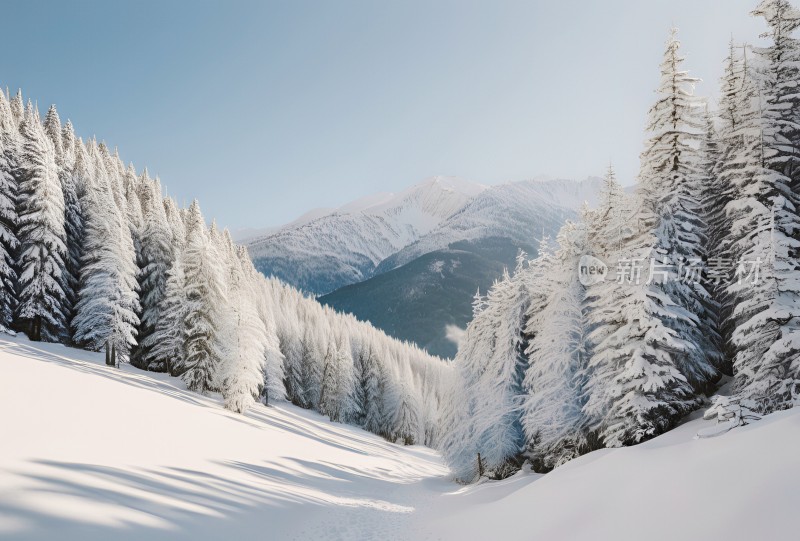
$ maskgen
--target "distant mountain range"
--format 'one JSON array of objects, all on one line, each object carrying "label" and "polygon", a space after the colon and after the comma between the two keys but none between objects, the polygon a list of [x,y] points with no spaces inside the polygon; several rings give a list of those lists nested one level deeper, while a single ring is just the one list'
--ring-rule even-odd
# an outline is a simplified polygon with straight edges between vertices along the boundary
[{"label": "distant mountain range", "polygon": [[538,240],[544,235],[554,236],[564,221],[575,216],[583,203],[595,204],[601,181],[598,177],[579,181],[544,178],[487,186],[451,177],[433,177],[397,194],[383,193],[363,198],[337,209],[316,209],[291,223],[244,240],[256,267],[265,275],[273,275],[318,297],[320,301],[364,319],[398,338],[414,341],[432,353],[448,357],[455,353],[458,333],[471,318],[471,302],[477,288],[484,292],[506,267],[512,266],[520,249],[534,256]]},{"label": "distant mountain range", "polygon": [[299,220],[264,236],[246,242],[255,265],[264,274],[276,276],[312,294],[324,294],[371,277],[383,260],[422,237],[466,205],[473,197],[485,190],[486,186],[446,177],[434,177],[397,194],[378,194],[330,211],[310,220]]}]

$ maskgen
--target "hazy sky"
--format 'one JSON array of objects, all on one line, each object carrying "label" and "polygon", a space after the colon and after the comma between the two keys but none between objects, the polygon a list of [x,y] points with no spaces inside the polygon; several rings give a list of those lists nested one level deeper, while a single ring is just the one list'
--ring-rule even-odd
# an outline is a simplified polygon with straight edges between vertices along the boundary
[{"label": "hazy sky", "polygon": [[71,118],[81,136],[96,136],[119,148],[123,158],[158,175],[180,202],[198,198],[206,215],[231,228],[280,224],[318,206],[335,206],[375,191],[395,191],[435,174],[455,175],[488,184],[543,175],[580,178],[601,173],[612,159],[626,184],[635,178],[646,111],[654,97],[663,45],[671,24],[678,26],[689,71],[705,80],[698,93],[715,94],[729,39],[755,41],[765,25],[748,15],[757,0],[718,0],[386,1],[223,1],[91,2],[0,1],[0,86],[20,87],[44,109],[55,101],[63,119]]}]

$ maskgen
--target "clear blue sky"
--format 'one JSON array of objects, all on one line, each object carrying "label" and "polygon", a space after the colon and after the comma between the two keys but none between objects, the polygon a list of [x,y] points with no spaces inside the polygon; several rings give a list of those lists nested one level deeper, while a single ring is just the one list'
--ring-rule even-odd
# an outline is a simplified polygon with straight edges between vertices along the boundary
[{"label": "clear blue sky", "polygon": [[233,228],[281,224],[316,206],[335,206],[375,191],[395,191],[435,174],[456,175],[483,183],[495,183],[543,174],[578,178],[601,173],[611,159],[625,182],[634,182],[645,116],[658,80],[658,68],[669,25],[677,24],[691,73],[705,79],[698,92],[715,94],[729,38],[754,42],[765,26],[748,15],[757,0],[592,0],[526,1],[408,0],[215,2],[163,0],[156,2],[30,1],[4,0],[0,5],[0,85],[21,88],[43,108],[56,102],[63,119],[71,118],[81,136],[95,135],[120,149],[123,158],[156,173],[180,202],[198,198],[207,216]]}]

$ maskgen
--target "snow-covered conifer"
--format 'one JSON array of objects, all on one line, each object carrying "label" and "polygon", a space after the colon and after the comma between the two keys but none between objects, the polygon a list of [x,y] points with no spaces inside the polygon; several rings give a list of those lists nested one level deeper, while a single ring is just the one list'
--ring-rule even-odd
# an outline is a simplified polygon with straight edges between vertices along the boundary
[{"label": "snow-covered conifer", "polygon": [[228,255],[228,286],[225,299],[228,306],[228,313],[223,315],[228,319],[229,325],[225,330],[228,334],[220,376],[221,382],[221,390],[226,408],[239,413],[243,412],[252,405],[260,394],[263,383],[263,367],[265,360],[264,350],[266,329],[259,316],[255,302],[255,292],[247,280],[238,258],[233,254]]},{"label": "snow-covered conifer", "polygon": [[175,256],[172,241],[172,232],[168,223],[164,205],[161,196],[161,188],[157,181],[152,181],[145,170],[140,181],[140,191],[142,195],[144,217],[141,231],[139,264],[140,264],[139,280],[141,311],[140,325],[138,334],[140,343],[131,361],[147,369],[148,349],[154,345],[148,338],[155,330],[159,321],[167,286],[168,272]]},{"label": "snow-covered conifer", "polygon": [[4,94],[0,90],[0,329],[6,329],[10,326],[17,301],[15,286],[17,277],[14,267],[15,254],[19,244],[16,233],[18,218],[16,201],[18,188],[14,174],[15,170],[14,157],[16,128],[10,107]]},{"label": "snow-covered conifer", "polygon": [[194,201],[189,210],[187,228],[187,242],[183,257],[184,285],[186,309],[185,315],[183,352],[184,356],[182,377],[190,390],[202,393],[216,389],[217,378],[222,356],[219,340],[219,329],[224,291],[218,261],[213,256],[213,249],[201,215],[198,203]]},{"label": "snow-covered conifer", "polygon": [[584,312],[585,289],[579,279],[579,263],[581,256],[587,253],[587,229],[585,224],[576,224],[568,222],[558,234],[559,249],[548,266],[548,272],[538,273],[530,287],[544,297],[530,306],[526,332],[530,337],[527,353],[529,366],[523,383],[526,393],[523,405],[522,423],[526,438],[529,457],[538,471],[549,470],[577,456],[585,445],[583,409],[583,376],[587,361],[585,339],[588,328]]},{"label": "snow-covered conifer", "polygon": [[131,236],[124,215],[116,204],[101,151],[93,142],[90,146],[93,178],[85,196],[84,221],[84,240],[81,264],[81,281],[73,324],[75,342],[95,351],[105,348],[113,363],[117,365],[117,357],[127,361],[131,349],[136,343],[136,332],[139,322],[137,314],[139,310],[136,275],[137,269]]},{"label": "snow-covered conifer", "polygon": [[29,103],[21,127],[22,143],[21,168],[22,172],[19,190],[18,206],[19,224],[18,236],[21,246],[17,264],[19,271],[19,303],[16,316],[30,325],[30,338],[34,340],[56,340],[64,335],[66,328],[64,309],[65,297],[63,283],[66,252],[64,221],[64,197],[59,182],[54,149],[43,129],[38,116]]}]

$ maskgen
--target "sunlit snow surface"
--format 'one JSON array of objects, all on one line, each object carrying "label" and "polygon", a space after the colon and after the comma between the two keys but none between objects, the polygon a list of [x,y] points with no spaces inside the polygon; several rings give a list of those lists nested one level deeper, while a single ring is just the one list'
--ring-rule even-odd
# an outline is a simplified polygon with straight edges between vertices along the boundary
[{"label": "sunlit snow surface", "polygon": [[31,344],[23,338],[0,338],[0,539],[78,539],[82,540],[147,539],[633,539],[778,539],[797,534],[796,512],[800,499],[800,410],[783,412],[715,438],[694,439],[696,432],[710,423],[696,419],[661,437],[638,447],[592,453],[545,476],[523,472],[507,480],[464,487],[451,483],[437,453],[426,448],[396,446],[356,428],[330,422],[316,414],[287,405],[254,408],[244,417],[224,411],[218,397],[204,397],[188,392],[179,380],[124,367],[120,371],[103,365],[102,356],[50,344]]}]

